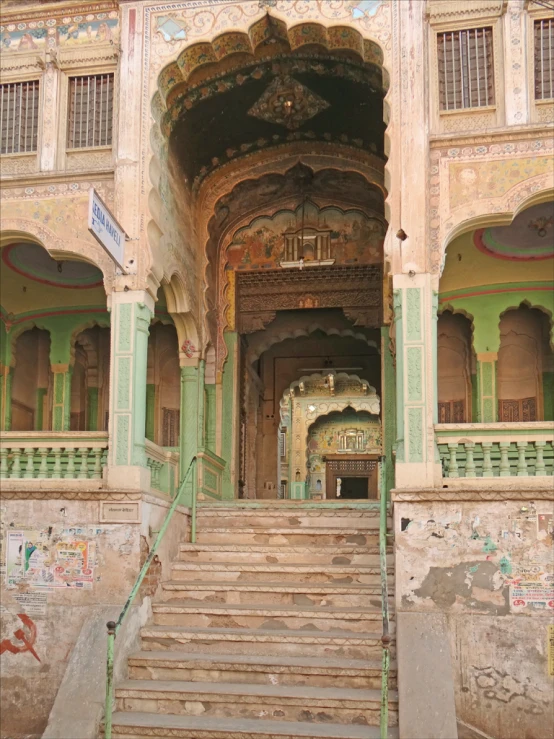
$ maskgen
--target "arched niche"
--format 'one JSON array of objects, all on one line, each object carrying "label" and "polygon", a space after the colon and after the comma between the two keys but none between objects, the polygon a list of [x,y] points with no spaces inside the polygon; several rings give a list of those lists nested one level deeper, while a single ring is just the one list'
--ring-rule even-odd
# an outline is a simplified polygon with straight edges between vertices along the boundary
[{"label": "arched niche", "polygon": [[50,368],[50,335],[48,331],[35,327],[20,334],[15,341],[12,385],[11,392],[11,431],[49,430],[51,426],[51,402],[52,388]]},{"label": "arched niche", "polygon": [[475,358],[472,346],[472,336],[471,321],[466,316],[445,311],[438,317],[437,340],[438,387],[438,423],[461,423],[472,422],[472,389],[474,385],[475,365]]},{"label": "arched niche", "polygon": [[148,346],[146,427],[146,437],[158,445],[168,447],[176,447],[179,443],[180,421],[180,380],[179,347],[177,332],[175,326],[170,324],[164,324],[158,321],[152,324],[149,335]]},{"label": "arched niche", "polygon": [[542,311],[523,304],[518,308],[506,311],[500,319],[500,345],[497,364],[498,421],[503,422],[518,422],[539,421],[552,418],[552,396],[553,358],[549,338],[550,321]]},{"label": "arched niche", "polygon": [[108,427],[110,370],[110,328],[94,326],[79,333],[75,340],[74,357],[71,380],[71,398],[70,429],[80,431],[106,431]]}]

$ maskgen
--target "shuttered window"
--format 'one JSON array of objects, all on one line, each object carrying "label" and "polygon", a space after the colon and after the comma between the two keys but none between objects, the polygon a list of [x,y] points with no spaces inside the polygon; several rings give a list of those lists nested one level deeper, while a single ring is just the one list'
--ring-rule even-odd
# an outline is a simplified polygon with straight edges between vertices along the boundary
[{"label": "shuttered window", "polygon": [[112,144],[113,97],[114,83],[114,74],[103,74],[88,76],[72,77],[69,81],[69,114],[67,144],[68,148],[80,148],[87,147],[108,146]]},{"label": "shuttered window", "polygon": [[5,154],[37,151],[38,137],[39,87],[39,82],[36,80],[17,83],[5,84],[0,85],[0,153]]},{"label": "shuttered window", "polygon": [[481,28],[449,32],[438,34],[438,61],[440,110],[452,110],[494,105],[494,80],[492,27]]},{"label": "shuttered window", "polygon": [[540,100],[554,98],[554,18],[535,20],[534,27],[534,54],[535,76],[535,99]]}]

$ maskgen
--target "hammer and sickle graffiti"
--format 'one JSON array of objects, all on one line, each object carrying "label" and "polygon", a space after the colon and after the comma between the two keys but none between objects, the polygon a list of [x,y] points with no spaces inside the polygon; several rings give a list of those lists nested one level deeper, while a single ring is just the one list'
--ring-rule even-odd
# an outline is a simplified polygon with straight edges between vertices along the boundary
[{"label": "hammer and sickle graffiti", "polygon": [[30,617],[25,614],[17,614],[23,625],[29,630],[27,635],[23,629],[18,629],[12,634],[16,639],[22,642],[22,645],[14,644],[8,637],[0,642],[0,655],[7,651],[14,654],[26,652],[30,652],[34,656],[37,661],[41,661],[34,649],[34,645],[37,637],[37,630],[36,626]]}]

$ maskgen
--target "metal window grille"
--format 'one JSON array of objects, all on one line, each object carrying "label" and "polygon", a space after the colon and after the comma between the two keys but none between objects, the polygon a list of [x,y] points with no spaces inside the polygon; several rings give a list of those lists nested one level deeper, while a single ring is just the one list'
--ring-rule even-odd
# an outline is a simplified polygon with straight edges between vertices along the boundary
[{"label": "metal window grille", "polygon": [[108,146],[112,144],[113,99],[114,81],[114,74],[109,74],[73,77],[69,81],[69,114],[67,144],[68,148],[77,148],[103,146]]},{"label": "metal window grille", "polygon": [[38,141],[39,81],[35,80],[0,85],[0,153],[5,154],[37,151]]},{"label": "metal window grille", "polygon": [[449,32],[438,34],[438,61],[440,110],[451,110],[494,105],[494,77],[493,54],[492,27],[481,28]]},{"label": "metal window grille", "polygon": [[554,98],[554,18],[535,20],[534,27],[534,55],[535,77],[535,99],[540,100]]}]

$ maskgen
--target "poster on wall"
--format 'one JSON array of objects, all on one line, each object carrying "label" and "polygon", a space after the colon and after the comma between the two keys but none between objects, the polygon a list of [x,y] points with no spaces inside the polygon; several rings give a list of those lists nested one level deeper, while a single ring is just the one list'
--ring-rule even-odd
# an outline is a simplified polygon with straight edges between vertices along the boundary
[{"label": "poster on wall", "polygon": [[96,552],[95,542],[66,538],[52,540],[49,530],[9,530],[6,535],[5,547],[6,567],[6,583],[8,588],[14,588],[22,584],[34,589],[72,588],[91,589],[93,584]]}]

